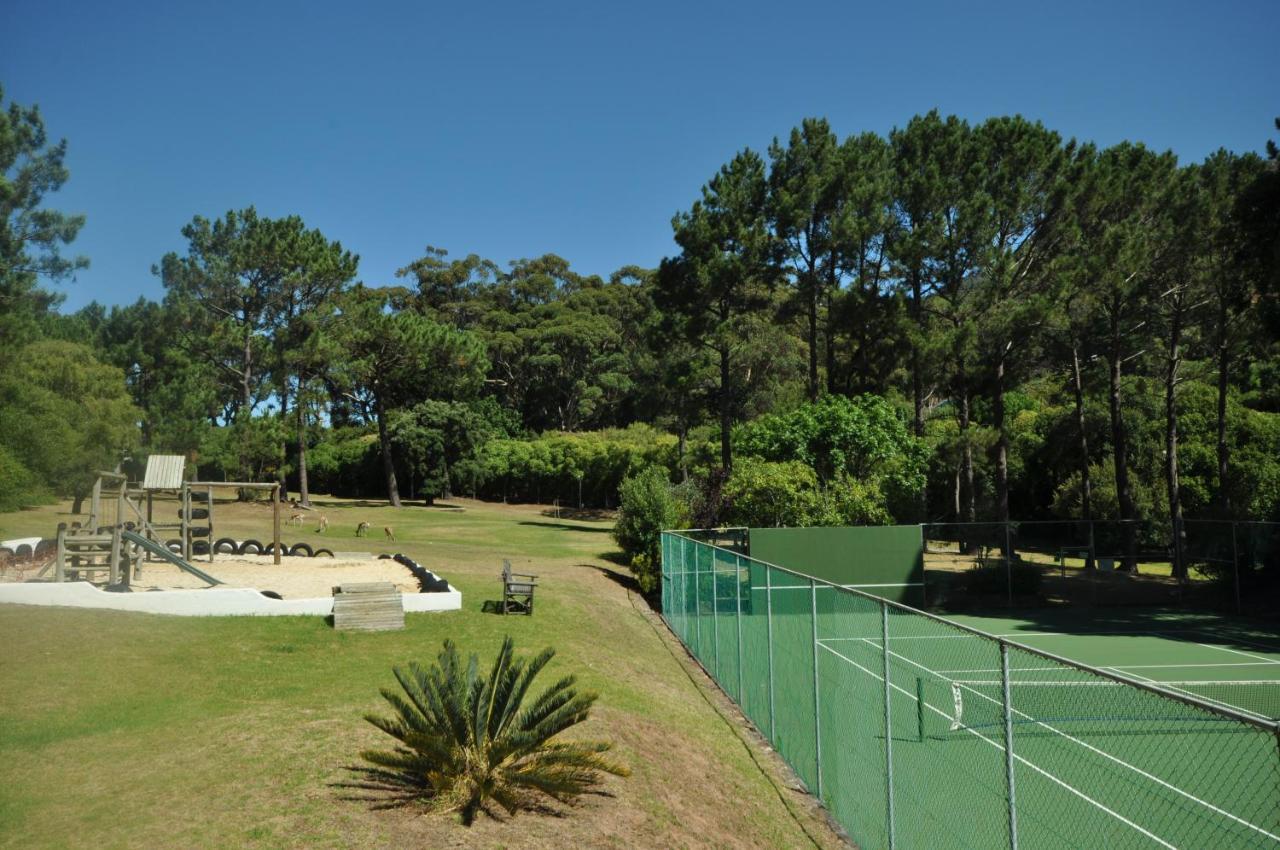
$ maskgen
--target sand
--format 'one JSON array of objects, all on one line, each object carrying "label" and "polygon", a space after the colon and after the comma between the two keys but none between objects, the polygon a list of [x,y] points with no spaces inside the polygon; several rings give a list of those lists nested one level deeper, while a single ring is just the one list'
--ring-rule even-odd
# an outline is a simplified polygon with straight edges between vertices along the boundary
[{"label": "sand", "polygon": [[[280,565],[274,565],[272,556],[237,555],[233,556],[217,556],[212,564],[204,556],[193,559],[194,566],[223,582],[223,587],[246,588],[274,591],[287,599],[331,596],[333,587],[343,583],[385,581],[393,582],[401,592],[416,593],[420,589],[415,578],[404,566],[390,559],[344,560],[324,557],[316,558],[282,556]],[[202,580],[167,563],[142,561],[140,577],[131,584],[135,591],[154,589],[195,589],[208,587]]]}]

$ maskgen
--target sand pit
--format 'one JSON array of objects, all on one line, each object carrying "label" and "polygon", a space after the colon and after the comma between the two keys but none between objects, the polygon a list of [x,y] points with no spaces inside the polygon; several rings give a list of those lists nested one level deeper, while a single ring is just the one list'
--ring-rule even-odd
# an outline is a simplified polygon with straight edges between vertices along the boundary
[{"label": "sand pit", "polygon": [[[253,589],[274,591],[286,599],[330,597],[334,586],[345,583],[384,581],[393,583],[404,593],[419,593],[419,585],[408,569],[391,559],[357,560],[341,560],[332,558],[282,557],[280,565],[274,564],[272,555],[237,555],[233,556],[218,556],[211,564],[206,557],[193,558],[193,565],[223,582],[220,587]],[[168,563],[144,561],[140,566],[141,575],[132,584],[133,591],[191,589],[207,588],[204,582]]]}]

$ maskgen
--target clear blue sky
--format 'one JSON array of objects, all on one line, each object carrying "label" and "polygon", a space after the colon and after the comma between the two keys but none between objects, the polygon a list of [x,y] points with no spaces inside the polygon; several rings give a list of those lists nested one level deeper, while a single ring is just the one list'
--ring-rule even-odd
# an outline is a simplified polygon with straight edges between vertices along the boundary
[{"label": "clear blue sky", "polygon": [[673,250],[669,223],[720,165],[745,145],[761,149],[807,116],[827,116],[838,134],[888,130],[933,107],[974,119],[1018,111],[1069,135],[1106,144],[1130,138],[1195,161],[1217,148],[1260,150],[1280,110],[1280,2],[868,3],[550,3],[158,2],[112,3],[10,2],[0,14],[0,76],[10,100],[40,104],[52,136],[69,139],[71,179],[51,205],[89,216],[73,251],[90,256],[92,268],[64,287],[70,309],[94,299],[115,304],[163,292],[149,268],[167,251],[183,249],[180,228],[196,214],[212,217],[253,203],[265,215],[296,214],[361,255],[361,279],[382,285],[432,243],[457,255],[475,251],[500,262],[554,251],[584,272],[606,274],[624,264],[652,265]]}]

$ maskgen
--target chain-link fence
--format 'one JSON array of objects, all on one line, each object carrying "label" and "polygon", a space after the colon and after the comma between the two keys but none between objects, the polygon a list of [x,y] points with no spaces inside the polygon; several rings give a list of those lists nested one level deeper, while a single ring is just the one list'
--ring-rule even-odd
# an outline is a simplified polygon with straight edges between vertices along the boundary
[{"label": "chain-link fence", "polygon": [[1221,848],[1280,846],[1280,705],[1264,701],[1236,710],[1245,695],[1216,691],[1210,701],[1195,693],[1131,680],[994,637],[855,589],[838,587],[675,532],[663,533],[662,613],[670,628],[862,848],[998,847]]}]

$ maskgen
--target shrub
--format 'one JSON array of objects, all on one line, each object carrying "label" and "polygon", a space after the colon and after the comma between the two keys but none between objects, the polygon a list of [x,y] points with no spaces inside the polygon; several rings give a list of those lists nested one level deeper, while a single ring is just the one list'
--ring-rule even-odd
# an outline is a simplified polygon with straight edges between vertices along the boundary
[{"label": "shrub", "polygon": [[620,506],[613,536],[626,555],[643,592],[652,592],[658,585],[660,566],[660,540],[662,530],[685,527],[687,513],[668,478],[664,467],[651,466],[636,475],[624,480],[619,489]]},{"label": "shrub", "polygon": [[587,719],[597,694],[576,689],[574,676],[563,677],[531,701],[525,700],[534,679],[555,654],[549,647],[530,659],[514,655],[512,638],[506,637],[488,676],[480,676],[478,658],[473,654],[464,668],[454,643],[446,639],[435,664],[425,669],[416,664],[393,670],[405,695],[386,688],[381,693],[395,711],[391,718],[368,714],[365,719],[399,743],[392,751],[365,751],[360,756],[372,765],[349,767],[361,778],[339,785],[373,793],[364,797],[385,808],[420,803],[435,811],[457,811],[463,824],[470,825],[479,811],[492,814],[491,803],[510,813],[539,806],[543,796],[563,804],[598,786],[603,772],[626,777],[630,770],[601,756],[613,746],[608,742],[552,740],[562,732]]}]

